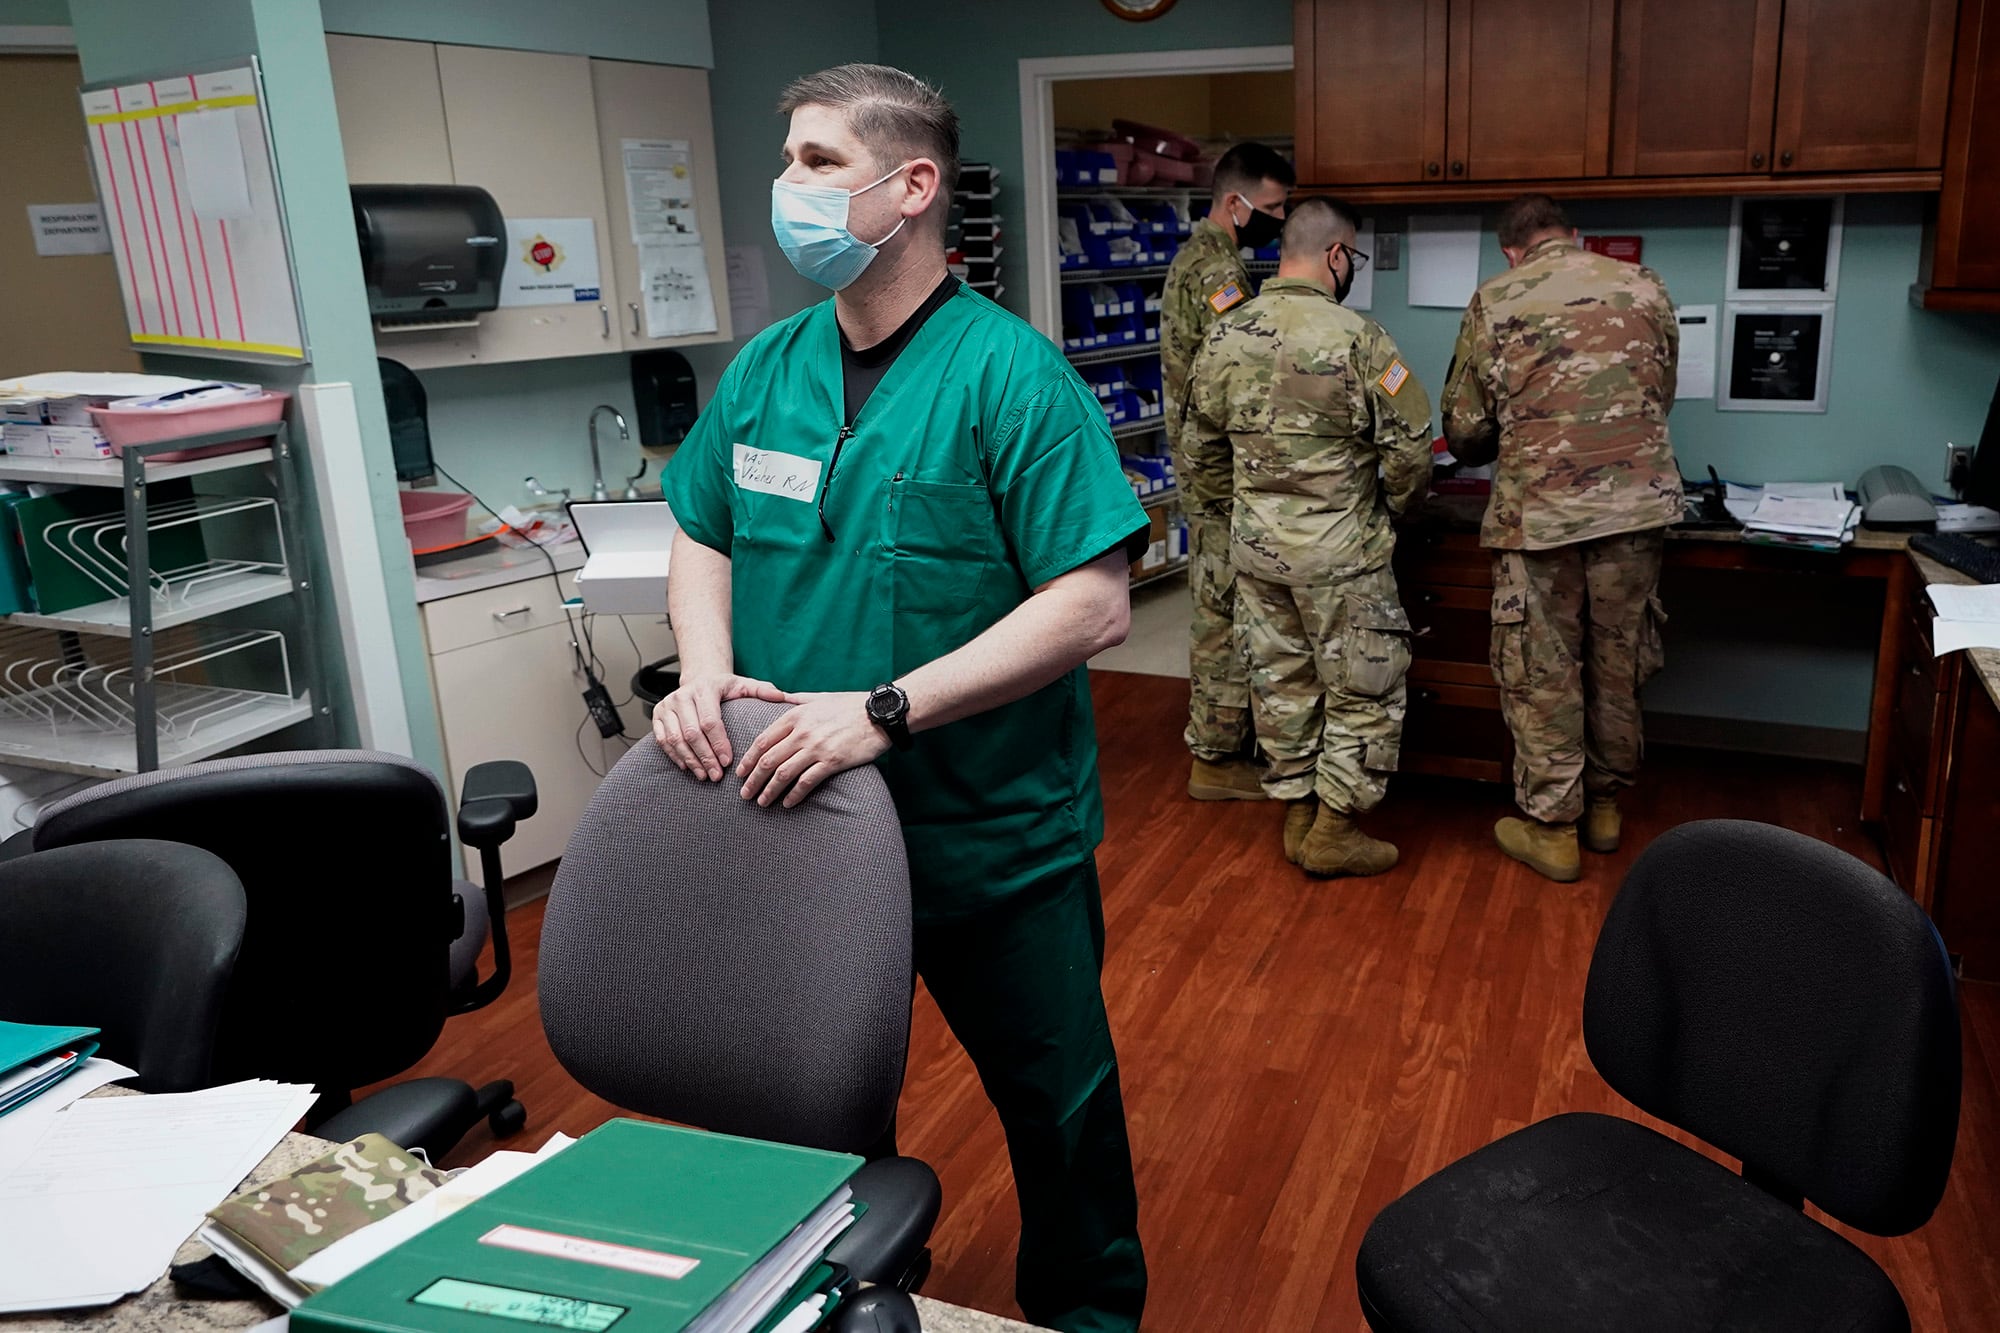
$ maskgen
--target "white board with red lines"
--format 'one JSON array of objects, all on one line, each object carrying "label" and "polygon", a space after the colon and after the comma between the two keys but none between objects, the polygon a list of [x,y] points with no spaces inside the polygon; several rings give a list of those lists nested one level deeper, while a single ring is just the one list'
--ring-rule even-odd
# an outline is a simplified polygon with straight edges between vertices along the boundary
[{"label": "white board with red lines", "polygon": [[133,343],[140,351],[183,352],[263,360],[305,361],[307,356],[254,65],[212,73],[192,73],[82,92],[82,101],[93,162]]}]

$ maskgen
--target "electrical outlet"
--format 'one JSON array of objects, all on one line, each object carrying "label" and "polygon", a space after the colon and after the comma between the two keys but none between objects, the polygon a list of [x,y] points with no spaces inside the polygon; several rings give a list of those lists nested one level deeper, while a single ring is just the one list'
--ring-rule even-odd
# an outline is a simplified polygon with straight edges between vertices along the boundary
[{"label": "electrical outlet", "polygon": [[1947,442],[1947,466],[1945,476],[1946,487],[1956,490],[1969,475],[1974,452],[1974,446],[1961,445]]}]

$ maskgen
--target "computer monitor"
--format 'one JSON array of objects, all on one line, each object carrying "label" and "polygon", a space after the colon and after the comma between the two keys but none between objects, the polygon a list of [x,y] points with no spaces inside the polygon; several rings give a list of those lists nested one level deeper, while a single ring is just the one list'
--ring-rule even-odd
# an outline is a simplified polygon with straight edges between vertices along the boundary
[{"label": "computer monitor", "polygon": [[2000,385],[1996,387],[1981,436],[1959,498],[1968,503],[2000,510]]}]

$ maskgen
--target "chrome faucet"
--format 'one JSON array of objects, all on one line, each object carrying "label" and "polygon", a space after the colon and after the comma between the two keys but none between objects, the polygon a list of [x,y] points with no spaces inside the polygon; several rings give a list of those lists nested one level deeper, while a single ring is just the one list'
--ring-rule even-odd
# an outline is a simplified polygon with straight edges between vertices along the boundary
[{"label": "chrome faucet", "polygon": [[629,430],[625,419],[615,406],[600,404],[592,409],[588,419],[588,433],[593,473],[592,500],[604,501],[610,498],[604,481],[597,435],[597,420],[600,413],[610,413],[617,425],[621,442],[629,442]]}]

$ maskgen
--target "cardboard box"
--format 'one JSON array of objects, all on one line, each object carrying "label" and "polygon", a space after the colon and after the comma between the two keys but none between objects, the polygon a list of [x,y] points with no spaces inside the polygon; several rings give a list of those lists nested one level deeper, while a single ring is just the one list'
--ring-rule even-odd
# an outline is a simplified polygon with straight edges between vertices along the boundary
[{"label": "cardboard box", "polygon": [[1164,509],[1149,510],[1149,529],[1147,550],[1131,565],[1131,577],[1135,579],[1157,572],[1168,564],[1168,516]]}]

